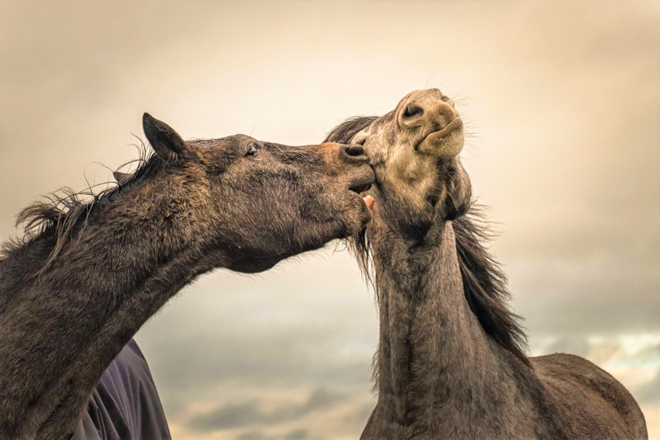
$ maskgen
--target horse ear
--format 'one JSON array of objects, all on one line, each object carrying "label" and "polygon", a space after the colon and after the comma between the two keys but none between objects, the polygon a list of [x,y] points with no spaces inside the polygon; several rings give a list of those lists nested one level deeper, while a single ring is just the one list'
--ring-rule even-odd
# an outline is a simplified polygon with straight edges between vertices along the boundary
[{"label": "horse ear", "polygon": [[115,179],[120,185],[125,183],[129,180],[132,175],[133,174],[118,172],[120,171],[113,171],[113,176]]},{"label": "horse ear", "polygon": [[164,160],[180,158],[185,158],[188,152],[188,150],[183,139],[177,134],[175,130],[165,123],[154,118],[145,112],[142,119],[144,132],[149,142],[157,154]]}]

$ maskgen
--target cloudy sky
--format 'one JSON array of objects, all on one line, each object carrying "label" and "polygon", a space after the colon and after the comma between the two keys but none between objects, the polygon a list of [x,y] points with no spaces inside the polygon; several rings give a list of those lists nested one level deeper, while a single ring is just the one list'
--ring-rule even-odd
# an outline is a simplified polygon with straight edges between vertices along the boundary
[{"label": "cloudy sky", "polygon": [[[437,86],[458,101],[470,135],[462,156],[481,202],[487,205],[501,235],[491,248],[508,273],[515,311],[524,316],[532,354],[562,351],[583,355],[609,371],[630,389],[643,407],[652,437],[660,440],[660,1],[611,2],[330,2],[24,2],[0,0],[0,240],[20,233],[13,226],[16,212],[39,196],[66,185],[78,189],[111,179],[111,170],[136,157],[134,135],[141,136],[140,116],[144,110],[167,122],[187,138],[208,138],[243,133],[265,140],[296,145],[319,142],[332,127],[350,115],[387,113],[410,90]],[[349,254],[331,244],[326,250],[285,263],[262,275],[246,277],[219,270],[184,290],[138,333],[137,339],[149,361],[176,440],[357,439],[374,403],[370,366],[377,339],[377,320],[373,299]]]}]

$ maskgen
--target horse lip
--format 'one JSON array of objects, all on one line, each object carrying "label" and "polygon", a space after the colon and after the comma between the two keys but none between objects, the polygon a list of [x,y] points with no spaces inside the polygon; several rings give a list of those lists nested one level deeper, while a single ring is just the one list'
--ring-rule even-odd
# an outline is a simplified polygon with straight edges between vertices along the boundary
[{"label": "horse lip", "polygon": [[446,137],[456,130],[457,130],[463,127],[463,123],[462,119],[457,115],[450,123],[441,130],[433,131],[427,134],[419,143],[420,144],[432,135],[435,139],[440,139]]},{"label": "horse lip", "polygon": [[361,168],[359,174],[355,176],[349,181],[348,190],[357,194],[364,193],[362,192],[368,191],[375,182],[376,178],[375,173],[371,167],[366,164]]}]

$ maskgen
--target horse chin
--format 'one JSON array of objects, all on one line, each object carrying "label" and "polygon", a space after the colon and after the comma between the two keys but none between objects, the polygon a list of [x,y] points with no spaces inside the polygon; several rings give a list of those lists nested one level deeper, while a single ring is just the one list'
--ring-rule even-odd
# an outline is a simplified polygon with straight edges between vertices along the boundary
[{"label": "horse chin", "polygon": [[265,271],[271,268],[284,258],[254,258],[250,259],[245,259],[238,261],[236,261],[229,265],[227,268],[233,271],[244,273],[257,273]]},{"label": "horse chin", "polygon": [[[348,222],[348,237],[356,234],[373,220],[373,207],[375,202],[373,196],[363,193],[353,193],[352,198],[355,199],[354,205],[357,207],[357,211],[355,216],[350,215],[348,216],[355,219]],[[351,224],[355,224],[355,226],[351,228]]]},{"label": "horse chin", "polygon": [[457,117],[444,129],[430,133],[417,145],[416,150],[422,152],[435,156],[448,159],[458,156],[464,145],[464,140],[463,123],[461,119]]}]

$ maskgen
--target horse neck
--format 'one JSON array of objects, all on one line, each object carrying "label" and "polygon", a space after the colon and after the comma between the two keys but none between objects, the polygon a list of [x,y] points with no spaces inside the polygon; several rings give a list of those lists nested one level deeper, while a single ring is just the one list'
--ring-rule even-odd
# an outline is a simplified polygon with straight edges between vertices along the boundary
[{"label": "horse neck", "polygon": [[0,393],[0,438],[32,438],[39,432],[38,438],[48,438],[48,429],[75,423],[94,385],[105,368],[146,320],[197,274],[209,269],[201,266],[199,253],[185,242],[184,226],[175,217],[165,218],[162,208],[168,204],[162,197],[151,205],[141,204],[139,211],[122,201],[128,197],[121,197],[119,202],[101,203],[92,209],[88,218],[79,222],[54,260],[46,264],[56,241],[48,231],[7,255],[0,269],[0,358]]},{"label": "horse neck", "polygon": [[380,410],[388,414],[387,418],[406,426],[437,408],[456,408],[463,402],[471,400],[460,398],[468,394],[475,397],[471,401],[478,404],[479,398],[490,394],[479,392],[479,388],[489,387],[485,372],[492,373],[499,368],[493,345],[484,333],[477,319],[471,311],[464,294],[452,225],[449,221],[435,225],[423,243],[412,246],[395,233],[382,233],[375,218],[371,239],[379,300],[380,338],[377,359],[377,372]]}]

